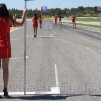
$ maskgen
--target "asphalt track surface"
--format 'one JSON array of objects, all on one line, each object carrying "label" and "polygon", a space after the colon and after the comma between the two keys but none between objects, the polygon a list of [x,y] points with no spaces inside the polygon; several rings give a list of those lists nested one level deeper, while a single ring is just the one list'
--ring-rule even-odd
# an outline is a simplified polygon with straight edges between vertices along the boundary
[{"label": "asphalt track surface", "polygon": [[[78,25],[76,29],[73,29],[71,25],[55,25],[50,19],[46,19],[43,24],[43,28],[38,28],[38,37],[34,38],[33,32],[33,28],[31,23],[27,23],[26,38],[26,92],[33,92],[37,93],[33,95],[27,94],[29,95],[21,95],[19,94],[15,95],[11,95],[11,97],[7,99],[3,98],[1,95],[0,100],[1,101],[34,101],[40,100],[39,101],[45,100],[48,101],[54,100],[65,101],[100,101],[101,99],[101,34],[100,30],[79,26]],[[10,72],[9,76],[9,80],[8,91],[13,93],[18,92],[23,92],[24,90],[24,28],[23,26],[18,29],[14,31],[11,32],[12,59],[10,59],[9,72]],[[0,70],[0,91],[2,92],[3,87],[2,74],[2,70]],[[46,94],[43,92],[48,92],[51,91],[51,94]],[[54,95],[55,91],[56,92],[58,93]],[[41,37],[43,36],[41,35],[45,36],[47,37]]]}]

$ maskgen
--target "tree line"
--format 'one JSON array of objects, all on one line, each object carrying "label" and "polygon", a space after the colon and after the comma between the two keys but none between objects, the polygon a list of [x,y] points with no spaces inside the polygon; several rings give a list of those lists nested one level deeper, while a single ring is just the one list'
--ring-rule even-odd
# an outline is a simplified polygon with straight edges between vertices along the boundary
[{"label": "tree line", "polygon": [[[43,12],[42,15],[45,15],[54,16],[56,13],[59,17],[61,14],[62,17],[66,17],[64,16],[68,17],[74,14],[77,16],[98,16],[99,14],[100,13],[95,13],[94,8],[95,7],[86,7],[80,6],[77,8],[70,8],[72,9],[64,8],[65,9],[58,8],[54,8],[48,9],[48,12],[46,13]],[[14,8],[10,9],[9,10],[9,11],[11,18],[15,13],[16,15],[17,18],[21,18],[22,16],[22,14],[23,10],[19,10]],[[29,18],[33,16],[35,12],[36,13],[39,15],[37,16],[41,15],[41,11],[36,8],[37,9],[31,10],[33,9],[28,9],[28,12],[27,17]]]}]

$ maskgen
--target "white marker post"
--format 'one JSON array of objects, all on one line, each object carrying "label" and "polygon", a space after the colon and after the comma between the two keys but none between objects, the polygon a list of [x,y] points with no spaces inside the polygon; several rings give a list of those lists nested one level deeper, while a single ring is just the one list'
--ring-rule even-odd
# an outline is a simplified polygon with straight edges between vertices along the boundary
[{"label": "white marker post", "polygon": [[[25,19],[24,30],[24,96],[26,93],[26,17],[25,15]],[[27,1],[32,1],[30,0],[25,0],[25,10],[27,7]]]}]

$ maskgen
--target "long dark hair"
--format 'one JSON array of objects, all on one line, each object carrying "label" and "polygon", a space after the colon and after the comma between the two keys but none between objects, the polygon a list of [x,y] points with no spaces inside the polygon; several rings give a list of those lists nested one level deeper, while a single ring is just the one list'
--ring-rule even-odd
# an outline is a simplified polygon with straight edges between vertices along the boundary
[{"label": "long dark hair", "polygon": [[7,9],[6,5],[3,3],[1,3],[0,6],[0,16],[5,17],[9,17],[9,11]]},{"label": "long dark hair", "polygon": [[34,14],[35,18],[37,18],[37,14],[36,13]]}]

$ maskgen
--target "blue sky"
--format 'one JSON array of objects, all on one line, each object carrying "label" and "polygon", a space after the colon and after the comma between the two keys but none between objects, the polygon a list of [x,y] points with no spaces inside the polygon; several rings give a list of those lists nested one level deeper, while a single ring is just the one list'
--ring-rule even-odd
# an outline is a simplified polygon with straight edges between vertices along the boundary
[{"label": "blue sky", "polygon": [[[36,9],[36,8],[40,10],[41,6],[48,6],[46,7],[50,9],[51,8],[57,8],[55,7],[63,9],[66,8],[70,8],[68,9],[73,8],[77,8],[78,6],[82,6],[86,7],[90,6],[88,7],[101,6],[101,0],[37,0],[33,1],[27,1],[27,8],[30,9]],[[11,8],[9,9],[14,8],[21,10],[25,9],[24,8],[24,0],[0,0],[0,3],[5,3],[7,6],[7,8]]]}]

